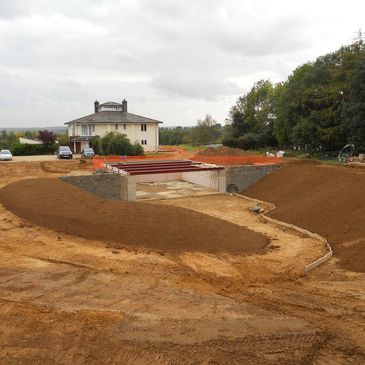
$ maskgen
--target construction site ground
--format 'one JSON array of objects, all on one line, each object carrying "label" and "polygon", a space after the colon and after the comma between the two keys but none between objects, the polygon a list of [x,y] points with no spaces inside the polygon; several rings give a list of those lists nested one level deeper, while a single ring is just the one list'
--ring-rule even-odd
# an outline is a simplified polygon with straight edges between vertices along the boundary
[{"label": "construction site ground", "polygon": [[[365,364],[365,273],[351,271],[339,265],[336,257],[308,274],[303,275],[304,266],[326,253],[323,244],[298,232],[272,224],[248,212],[253,202],[236,196],[222,195],[208,195],[186,198],[153,201],[154,205],[186,208],[251,230],[270,239],[267,246],[253,254],[213,253],[201,251],[164,251],[145,248],[116,247],[113,243],[50,229],[20,217],[0,205],[0,364],[289,364]],[[18,180],[28,178],[53,178],[78,171],[83,174],[91,169],[91,165],[76,160],[10,163],[0,164],[0,188]],[[179,221],[171,221],[166,214],[165,226],[179,225]],[[65,203],[63,207],[66,218],[70,207]]]}]

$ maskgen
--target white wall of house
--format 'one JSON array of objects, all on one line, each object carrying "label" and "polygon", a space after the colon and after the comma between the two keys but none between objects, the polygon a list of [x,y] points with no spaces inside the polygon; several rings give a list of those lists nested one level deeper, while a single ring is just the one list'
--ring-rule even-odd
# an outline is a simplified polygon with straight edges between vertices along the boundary
[{"label": "white wall of house", "polygon": [[73,124],[68,126],[68,132],[69,136],[98,136],[102,137],[109,132],[118,132],[126,135],[131,142],[132,143],[137,142],[141,144],[145,151],[158,151],[159,143],[158,123],[124,123],[110,124],[106,123],[94,124],[81,123],[79,124]]}]

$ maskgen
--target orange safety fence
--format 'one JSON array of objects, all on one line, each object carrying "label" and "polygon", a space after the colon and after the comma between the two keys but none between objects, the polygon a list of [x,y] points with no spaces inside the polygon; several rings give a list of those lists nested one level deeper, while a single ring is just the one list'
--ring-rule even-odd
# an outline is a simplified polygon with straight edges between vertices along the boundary
[{"label": "orange safety fence", "polygon": [[190,159],[196,161],[213,164],[222,165],[241,165],[245,164],[254,165],[273,164],[277,163],[282,162],[282,158],[276,157],[270,157],[254,155],[234,155],[216,156],[200,155],[198,154],[191,157]]},{"label": "orange safety fence", "polygon": [[154,161],[162,160],[181,159],[188,159],[200,162],[225,166],[230,165],[245,165],[243,164],[254,165],[273,164],[282,162],[282,159],[278,157],[270,157],[254,155],[210,156],[196,154],[192,156],[184,156],[177,154],[172,154],[168,155],[154,155],[150,156],[146,155],[140,156],[97,156],[93,158],[93,169],[102,169],[104,163],[113,162],[121,162]]}]

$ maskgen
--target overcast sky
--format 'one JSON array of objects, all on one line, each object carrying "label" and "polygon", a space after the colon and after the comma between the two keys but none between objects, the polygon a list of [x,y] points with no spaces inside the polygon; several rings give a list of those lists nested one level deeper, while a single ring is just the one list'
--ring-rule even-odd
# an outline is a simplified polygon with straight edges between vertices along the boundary
[{"label": "overcast sky", "polygon": [[365,0],[309,0],[305,1],[263,0],[25,0],[0,0],[0,127],[38,127],[62,125],[67,121],[92,113],[94,100],[120,102],[123,98],[127,99],[130,112],[161,120],[166,126],[181,125],[193,125],[208,113],[219,122],[223,122],[238,96],[248,91],[254,82],[267,77],[275,82],[283,80],[299,65],[351,42],[360,28],[365,30]]}]

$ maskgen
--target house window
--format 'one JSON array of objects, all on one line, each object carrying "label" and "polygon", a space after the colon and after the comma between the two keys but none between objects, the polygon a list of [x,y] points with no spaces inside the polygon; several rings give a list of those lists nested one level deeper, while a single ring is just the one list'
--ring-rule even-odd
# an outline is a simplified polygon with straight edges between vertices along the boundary
[{"label": "house window", "polygon": [[92,127],[92,132],[95,132],[95,124],[93,124]]},{"label": "house window", "polygon": [[141,131],[147,131],[147,124],[141,124]]},{"label": "house window", "polygon": [[141,144],[143,145],[147,145],[147,140],[143,139],[145,140],[141,140]]},{"label": "house window", "polygon": [[90,125],[88,125],[88,135],[92,135],[92,126]]},{"label": "house window", "polygon": [[81,135],[83,136],[87,136],[88,134],[88,125],[81,125]]},{"label": "house window", "polygon": [[123,124],[123,128],[125,131],[127,127],[126,124]]},{"label": "house window", "polygon": [[118,130],[118,124],[115,124],[115,130]]},{"label": "house window", "polygon": [[73,125],[72,128],[72,136],[75,136],[75,125]]}]

